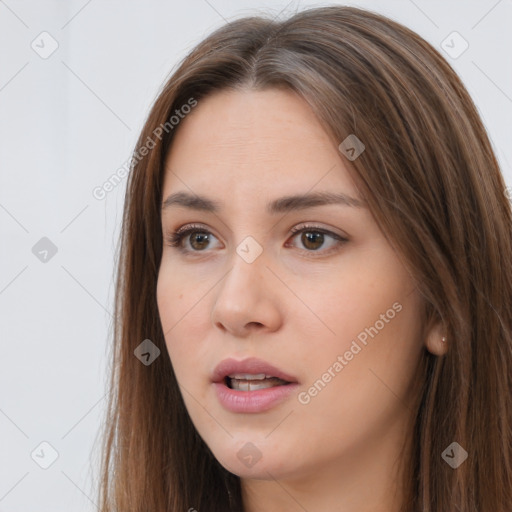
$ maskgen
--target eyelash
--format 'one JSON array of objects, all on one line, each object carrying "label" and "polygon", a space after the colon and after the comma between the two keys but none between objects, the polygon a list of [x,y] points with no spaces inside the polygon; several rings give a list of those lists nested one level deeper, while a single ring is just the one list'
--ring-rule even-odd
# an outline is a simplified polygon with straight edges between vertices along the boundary
[{"label": "eyelash", "polygon": [[[200,225],[188,225],[166,235],[165,240],[168,245],[175,248],[184,253],[195,253],[199,254],[206,251],[206,249],[202,251],[190,250],[183,248],[182,241],[189,235],[193,233],[213,234],[209,231]],[[318,226],[310,225],[302,225],[299,227],[297,226],[291,229],[291,236],[294,237],[298,234],[305,232],[316,233],[327,235],[338,242],[335,246],[328,250],[323,252],[320,249],[316,250],[312,250],[302,249],[301,252],[311,254],[317,253],[328,254],[340,248],[344,243],[348,242],[348,239]]]}]

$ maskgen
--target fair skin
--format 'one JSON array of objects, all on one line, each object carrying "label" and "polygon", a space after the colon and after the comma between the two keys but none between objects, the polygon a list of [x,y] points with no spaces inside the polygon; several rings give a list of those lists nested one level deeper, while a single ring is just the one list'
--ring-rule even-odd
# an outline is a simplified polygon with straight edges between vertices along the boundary
[{"label": "fair skin", "polygon": [[[164,245],[157,289],[158,308],[168,351],[186,406],[195,427],[218,461],[241,479],[245,510],[249,512],[305,511],[398,512],[402,498],[399,467],[404,441],[410,439],[410,395],[417,363],[426,344],[429,351],[442,351],[438,330],[423,338],[420,326],[421,297],[403,263],[380,230],[361,197],[349,171],[349,165],[304,100],[292,92],[272,89],[261,91],[220,91],[203,99],[179,126],[166,162],[163,199],[179,191],[210,198],[220,204],[215,213],[173,204],[162,210]],[[261,358],[296,378],[299,387],[288,398],[264,412],[241,413],[227,410],[219,400],[210,377],[217,364],[228,357],[240,360],[251,357]],[[284,196],[324,191],[340,193],[360,201],[360,205],[328,204],[274,214],[265,211],[267,203]],[[182,239],[183,252],[165,242],[167,234],[189,224],[199,224],[198,230]],[[250,264],[237,253],[237,247],[250,235],[262,252]],[[307,228],[317,239],[289,231],[306,223],[347,239],[341,243],[329,235]],[[373,335],[349,361],[344,355],[371,325]],[[261,456],[257,462],[248,466],[238,454],[250,441],[252,453]],[[319,392],[311,389],[319,379],[324,383]]]}]

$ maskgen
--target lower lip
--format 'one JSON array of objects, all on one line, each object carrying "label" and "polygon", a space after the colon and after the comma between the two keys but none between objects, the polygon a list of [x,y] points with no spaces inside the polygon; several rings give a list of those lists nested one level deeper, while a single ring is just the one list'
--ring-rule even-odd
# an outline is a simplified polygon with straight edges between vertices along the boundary
[{"label": "lower lip", "polygon": [[214,384],[219,401],[224,408],[232,412],[239,413],[257,413],[266,411],[276,406],[287,398],[293,391],[297,389],[298,384],[294,383],[257,390],[251,391],[240,391],[229,388],[224,382]]}]

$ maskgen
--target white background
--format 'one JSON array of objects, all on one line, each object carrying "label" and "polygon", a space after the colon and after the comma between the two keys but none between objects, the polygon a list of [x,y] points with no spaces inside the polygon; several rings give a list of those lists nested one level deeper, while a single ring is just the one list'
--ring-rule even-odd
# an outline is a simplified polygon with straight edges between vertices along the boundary
[{"label": "white background", "polygon": [[[0,0],[0,453],[0,512],[43,512],[96,511],[97,454],[93,448],[105,406],[107,360],[113,295],[114,263],[126,180],[100,201],[92,197],[93,188],[100,186],[129,158],[142,124],[162,83],[185,54],[208,33],[233,18],[265,11],[285,18],[297,10],[327,3],[242,0],[191,0],[186,2],[99,0]],[[447,36],[456,30],[470,45],[456,60],[442,52],[461,76],[484,119],[508,184],[512,184],[512,69],[510,51],[512,47],[512,0],[451,1],[401,0],[378,2],[374,0],[349,3],[378,11],[412,28],[439,49]],[[45,440],[58,452],[58,459],[47,469],[42,469],[30,455]],[[46,262],[39,261],[31,249],[42,237],[48,237],[59,251]],[[54,53],[44,60],[30,45],[48,50],[52,41],[39,35],[46,30],[59,45]],[[37,450],[39,462],[50,461],[51,451],[44,447]]]}]

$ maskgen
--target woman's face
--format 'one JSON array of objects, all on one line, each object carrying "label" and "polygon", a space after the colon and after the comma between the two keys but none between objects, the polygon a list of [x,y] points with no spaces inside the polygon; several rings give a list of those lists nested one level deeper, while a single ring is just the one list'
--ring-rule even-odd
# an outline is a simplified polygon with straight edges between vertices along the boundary
[{"label": "woman's face", "polygon": [[[166,162],[162,217],[164,246],[157,288],[158,307],[167,348],[189,414],[198,432],[224,468],[246,479],[300,479],[326,468],[353,473],[369,465],[390,468],[406,435],[404,426],[411,413],[407,402],[422,347],[419,319],[420,297],[407,270],[380,230],[361,198],[346,166],[347,161],[323,129],[305,101],[292,92],[271,89],[263,91],[222,91],[201,100],[196,108],[181,122]],[[175,248],[168,243],[172,232],[193,227]],[[327,195],[339,201],[326,201]]]}]

